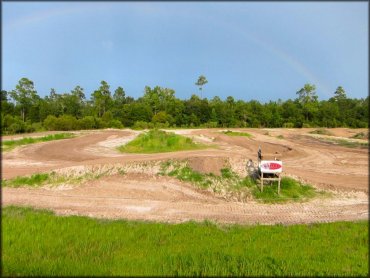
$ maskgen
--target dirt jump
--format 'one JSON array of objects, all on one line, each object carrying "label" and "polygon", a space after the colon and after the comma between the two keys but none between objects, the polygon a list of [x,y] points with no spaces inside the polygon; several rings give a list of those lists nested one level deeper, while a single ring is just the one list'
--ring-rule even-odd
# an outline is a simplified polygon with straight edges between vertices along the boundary
[{"label": "dirt jump", "polygon": [[[210,148],[202,150],[149,154],[125,154],[117,151],[116,147],[132,140],[142,131],[124,130],[107,130],[74,132],[79,136],[74,138],[33,144],[17,148],[2,155],[2,178],[6,179],[38,173],[54,171],[71,171],[90,168],[100,169],[106,165],[123,165],[127,167],[140,163],[154,163],[171,159],[188,160],[191,167],[198,172],[217,174],[228,160],[233,170],[243,177],[249,173],[246,165],[249,160],[256,164],[258,147],[261,147],[264,152],[279,155],[284,164],[283,176],[290,176],[311,184],[315,187],[332,192],[333,197],[322,199],[314,199],[310,201],[280,204],[263,204],[253,200],[242,202],[235,200],[227,200],[208,191],[199,189],[188,183],[166,176],[159,176],[157,169],[134,169],[123,175],[115,174],[75,185],[66,184],[57,187],[19,188],[2,187],[2,205],[19,205],[50,209],[61,215],[81,215],[100,218],[144,220],[170,222],[197,221],[210,220],[222,223],[259,224],[286,224],[368,219],[368,148],[351,148],[328,142],[310,133],[313,129],[246,129],[231,129],[229,130],[247,132],[253,137],[229,136],[221,132],[227,129],[206,129],[168,130],[188,137],[203,144],[209,144]],[[344,129],[330,129],[333,138],[350,138],[358,132],[367,130]],[[2,140],[9,140],[15,137],[4,136]],[[40,133],[26,136],[43,136]]]}]

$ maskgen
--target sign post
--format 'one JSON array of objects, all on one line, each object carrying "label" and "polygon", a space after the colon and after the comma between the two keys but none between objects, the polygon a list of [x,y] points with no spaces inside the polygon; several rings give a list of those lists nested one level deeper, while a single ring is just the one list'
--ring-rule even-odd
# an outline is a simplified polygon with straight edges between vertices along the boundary
[{"label": "sign post", "polygon": [[278,181],[278,194],[280,194],[281,172],[282,174],[282,161],[278,160],[275,157],[275,160],[263,160],[262,152],[260,147],[259,146],[258,155],[258,170],[260,177],[261,185],[260,183],[261,192],[263,192],[263,185],[264,181]]}]

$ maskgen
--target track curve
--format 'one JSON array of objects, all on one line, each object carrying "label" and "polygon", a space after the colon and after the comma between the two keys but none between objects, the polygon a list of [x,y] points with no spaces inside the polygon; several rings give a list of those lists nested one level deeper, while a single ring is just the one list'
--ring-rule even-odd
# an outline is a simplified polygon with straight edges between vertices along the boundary
[{"label": "track curve", "polygon": [[[140,219],[178,222],[192,219],[197,220],[209,219],[224,222],[277,224],[278,223],[304,223],[308,222],[363,219],[368,218],[368,149],[352,149],[321,142],[307,135],[308,130],[268,129],[236,129],[252,134],[253,138],[237,137],[230,137],[220,132],[222,129],[200,129],[196,130],[174,130],[172,131],[218,147],[201,150],[154,154],[120,154],[114,147],[133,138],[140,133],[130,130],[108,130],[83,132],[76,138],[40,143],[19,148],[3,154],[2,167],[2,177],[7,179],[19,176],[71,167],[113,164],[128,164],[134,162],[173,159],[198,159],[203,157],[208,159],[229,159],[235,162],[242,172],[246,160],[256,161],[257,150],[260,145],[264,153],[277,154],[283,160],[284,174],[294,176],[313,184],[317,187],[339,191],[339,197],[327,201],[317,200],[301,204],[265,205],[254,203],[245,204],[225,201],[204,192],[199,192],[192,187],[174,180],[164,178],[159,182],[155,176],[146,177],[130,176],[126,179],[112,177],[92,182],[69,191],[44,189],[10,188],[3,188],[3,205],[20,204],[52,209],[62,214],[78,214],[98,217]],[[344,194],[353,194],[346,198]],[[152,204],[145,207],[141,204]]]}]

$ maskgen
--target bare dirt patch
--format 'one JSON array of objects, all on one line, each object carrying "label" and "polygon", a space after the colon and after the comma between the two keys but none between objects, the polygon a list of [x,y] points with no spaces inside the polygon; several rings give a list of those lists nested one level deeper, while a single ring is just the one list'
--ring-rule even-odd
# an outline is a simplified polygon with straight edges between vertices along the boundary
[{"label": "bare dirt patch", "polygon": [[221,173],[221,169],[225,167],[226,167],[226,159],[223,157],[193,157],[188,159],[189,163],[189,166],[194,170],[205,174],[212,173],[216,175],[220,175]]}]

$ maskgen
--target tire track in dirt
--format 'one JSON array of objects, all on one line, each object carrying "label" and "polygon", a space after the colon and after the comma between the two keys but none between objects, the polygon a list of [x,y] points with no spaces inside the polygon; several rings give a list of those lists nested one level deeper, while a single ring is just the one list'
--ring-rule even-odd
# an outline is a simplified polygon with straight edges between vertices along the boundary
[{"label": "tire track in dirt", "polygon": [[12,188],[3,188],[3,205],[23,205],[51,209],[60,214],[68,214],[108,218],[122,218],[140,220],[147,220],[171,222],[181,222],[189,220],[202,221],[206,219],[222,223],[267,224],[275,224],[280,223],[287,224],[366,219],[368,215],[368,207],[367,198],[364,193],[350,196],[338,196],[333,199],[317,199],[306,203],[275,204],[271,205],[252,202],[245,203],[229,202],[211,195],[198,192],[191,186],[167,177],[154,178],[149,176],[137,179],[135,174],[126,176],[113,176],[100,179],[80,186],[62,190],[58,188],[39,188],[35,189],[23,188],[16,189]]},{"label": "tire track in dirt", "polygon": [[[284,174],[296,176],[321,188],[337,188],[345,190],[361,190],[368,193],[368,149],[352,149],[321,142],[307,136],[299,135],[288,130],[278,130],[274,132],[284,135],[284,139],[280,139],[267,135],[263,135],[260,130],[250,129],[237,129],[243,131],[253,134],[253,138],[231,137],[222,134],[216,135],[213,131],[213,136],[216,136],[216,140],[220,142],[225,142],[231,146],[237,146],[236,150],[241,147],[244,150],[240,150],[246,157],[250,157],[256,164],[256,155],[259,145],[262,149],[262,153],[273,155],[276,151],[283,162]],[[212,133],[207,134],[212,137]]]},{"label": "tire track in dirt", "polygon": [[[233,162],[235,167],[245,171],[245,162],[249,159],[256,163],[256,153],[260,145],[264,154],[279,155],[283,161],[285,175],[292,175],[313,184],[318,187],[336,190],[357,190],[362,191],[348,197],[340,195],[330,199],[318,199],[305,203],[292,203],[281,205],[268,205],[252,202],[244,203],[228,202],[213,195],[212,193],[195,189],[191,186],[163,177],[149,177],[140,174],[130,175],[124,178],[106,177],[96,181],[91,181],[79,187],[50,189],[2,188],[3,204],[29,205],[42,208],[49,208],[60,214],[73,214],[97,217],[118,218],[177,222],[189,220],[202,220],[206,219],[229,223],[258,223],[265,224],[284,223],[321,222],[343,220],[368,219],[368,149],[351,149],[324,143],[305,135],[305,131],[276,129],[272,131],[253,129],[238,129],[252,134],[253,138],[237,137],[230,137],[217,130],[199,130],[174,131],[204,142],[217,145],[219,147],[202,150],[154,154],[119,154],[109,142],[124,140],[138,133],[127,130],[111,130],[88,132],[77,138],[35,144],[19,148],[3,155],[2,168],[3,178],[8,178],[70,167],[93,166],[112,164],[126,165],[135,162],[146,162],[173,159],[188,159],[197,160],[206,159],[207,163],[228,159]],[[276,139],[277,135],[283,135],[283,139]]]}]

